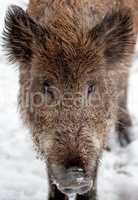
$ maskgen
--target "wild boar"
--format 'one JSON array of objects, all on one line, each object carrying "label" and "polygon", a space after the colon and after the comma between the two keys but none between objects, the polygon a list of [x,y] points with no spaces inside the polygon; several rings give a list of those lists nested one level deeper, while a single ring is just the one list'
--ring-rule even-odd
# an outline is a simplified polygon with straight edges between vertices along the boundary
[{"label": "wild boar", "polygon": [[135,23],[133,16],[132,8],[127,8],[122,1],[114,0],[30,0],[28,9],[25,11],[19,7],[15,6],[10,7],[6,15],[4,35],[4,40],[10,61],[19,63],[20,81],[19,103],[22,118],[32,133],[33,139],[37,152],[45,162],[48,169],[49,179],[49,200],[66,200],[68,195],[77,194],[76,199],[87,200],[96,199],[96,180],[99,162],[103,151],[107,144],[107,137],[115,127],[121,146],[130,142],[129,132],[128,130],[131,126],[131,119],[127,107],[127,90],[129,71],[131,64],[136,40]]}]

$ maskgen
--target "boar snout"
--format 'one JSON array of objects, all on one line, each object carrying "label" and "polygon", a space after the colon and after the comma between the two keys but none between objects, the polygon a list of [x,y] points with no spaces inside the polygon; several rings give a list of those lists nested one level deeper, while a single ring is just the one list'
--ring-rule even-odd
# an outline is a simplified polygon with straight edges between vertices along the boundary
[{"label": "boar snout", "polygon": [[69,129],[59,130],[54,133],[54,138],[52,146],[48,153],[49,158],[48,161],[48,170],[50,178],[52,181],[62,193],[69,195],[74,193],[77,194],[84,194],[91,190],[93,185],[95,182],[96,171],[98,167],[98,165],[100,146],[98,148],[99,142],[93,132],[91,132],[88,128],[83,126],[75,129],[74,126],[73,130]]},{"label": "boar snout", "polygon": [[61,192],[67,195],[76,194],[82,194],[86,193],[91,189],[93,185],[93,181],[87,176],[85,174],[84,170],[80,168],[75,167],[71,167],[65,171],[61,173],[60,174],[60,178],[57,174],[57,177],[53,180],[56,185]]}]

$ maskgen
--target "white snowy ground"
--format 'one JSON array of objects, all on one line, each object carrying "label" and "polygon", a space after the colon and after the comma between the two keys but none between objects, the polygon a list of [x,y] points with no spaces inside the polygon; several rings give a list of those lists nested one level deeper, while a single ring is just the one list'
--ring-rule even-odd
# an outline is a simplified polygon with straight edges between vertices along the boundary
[{"label": "white snowy ground", "polygon": [[[18,72],[15,67],[11,66],[7,63],[5,58],[0,50],[0,200],[46,200],[47,194],[47,186],[45,169],[43,163],[35,158],[35,154],[32,147],[31,136],[23,126],[20,121],[17,109],[17,104],[16,100],[18,88]],[[138,51],[134,61],[134,66],[131,71],[132,71],[130,79],[129,96],[129,107],[133,120],[134,126],[133,130],[135,139],[127,148],[123,149],[116,147],[111,153],[107,152],[104,153],[103,160],[100,171],[100,177],[98,182],[99,194],[100,200],[138,200],[138,66]],[[0,32],[3,27],[3,19],[5,14],[5,10],[9,4],[16,4],[26,7],[26,0],[0,0]]]}]

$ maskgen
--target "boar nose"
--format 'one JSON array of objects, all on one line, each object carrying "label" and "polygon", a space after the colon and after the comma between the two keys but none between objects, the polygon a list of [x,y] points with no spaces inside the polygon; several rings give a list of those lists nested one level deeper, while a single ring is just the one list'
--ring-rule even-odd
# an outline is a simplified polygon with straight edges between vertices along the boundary
[{"label": "boar nose", "polygon": [[56,184],[59,190],[65,194],[67,195],[78,194],[83,194],[87,192],[91,189],[92,185],[92,182],[89,177],[86,177],[84,172],[83,169],[74,167],[70,168],[69,168],[66,172],[64,176],[63,176],[61,180],[58,180],[57,184]]}]

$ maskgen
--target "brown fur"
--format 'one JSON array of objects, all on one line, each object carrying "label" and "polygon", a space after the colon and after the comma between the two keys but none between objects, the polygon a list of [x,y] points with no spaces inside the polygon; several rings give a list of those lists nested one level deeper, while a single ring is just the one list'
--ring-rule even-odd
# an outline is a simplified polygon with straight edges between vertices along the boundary
[{"label": "brown fur", "polygon": [[133,14],[134,26],[134,27],[136,31],[137,34],[138,32],[138,0],[121,0],[121,6],[124,7],[122,6],[126,6],[130,8],[131,8]]},{"label": "brown fur", "polygon": [[[92,16],[93,19],[94,17],[93,26],[110,10],[112,9],[116,9],[120,8],[127,7],[132,9],[134,24],[135,31],[138,32],[138,0],[103,0],[98,0],[90,2],[89,0],[82,1],[78,0],[72,0],[72,1],[67,1],[67,6],[69,2],[70,5],[74,5],[72,7],[76,8],[81,7],[81,10],[83,6],[84,8],[84,3],[86,7],[91,7],[90,9],[93,11]],[[30,0],[29,6],[28,10],[29,14],[36,18],[42,20],[45,24],[46,20],[43,16],[44,16],[44,11],[48,6],[48,11],[49,13],[46,18],[50,16],[51,14],[51,8],[53,14],[53,9],[55,13],[56,12],[53,8],[62,9],[62,14],[65,5],[64,0],[63,1],[41,0]],[[67,14],[67,10],[65,10],[66,15]],[[50,18],[49,22],[51,20]]]},{"label": "brown fur", "polygon": [[[19,101],[22,117],[32,132],[34,142],[38,150],[42,156],[47,162],[49,170],[49,174],[55,172],[62,173],[63,168],[68,168],[71,166],[77,166],[83,168],[88,176],[95,178],[100,156],[106,144],[106,140],[109,133],[115,125],[120,132],[121,128],[117,126],[118,121],[126,125],[129,123],[122,119],[123,112],[127,110],[124,100],[126,97],[127,84],[129,72],[136,39],[135,34],[131,9],[125,8],[121,1],[97,0],[92,2],[88,0],[79,1],[77,0],[61,0],[31,0],[26,14],[21,8],[15,6],[10,9],[7,15],[5,32],[4,33],[5,45],[8,51],[10,61],[18,62],[20,65],[20,90]],[[91,99],[91,105],[82,105],[80,99],[85,101]],[[58,101],[60,96],[64,96],[64,100],[55,105]],[[84,199],[89,199],[90,194],[85,196]],[[47,103],[44,98],[47,93]],[[39,101],[44,100],[41,105]],[[45,87],[49,90],[46,93]],[[59,190],[57,193],[60,196]]]}]

